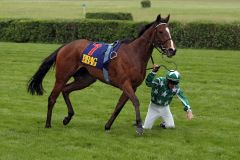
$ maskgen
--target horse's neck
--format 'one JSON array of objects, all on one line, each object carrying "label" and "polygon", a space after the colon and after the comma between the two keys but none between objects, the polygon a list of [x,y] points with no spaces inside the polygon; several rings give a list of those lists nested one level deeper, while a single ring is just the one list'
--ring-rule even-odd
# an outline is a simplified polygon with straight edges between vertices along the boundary
[{"label": "horse's neck", "polygon": [[132,45],[135,49],[134,54],[133,52],[135,59],[135,61],[140,63],[138,64],[142,66],[141,67],[147,68],[146,67],[148,62],[151,56],[153,51],[153,47],[151,43],[146,39],[142,37],[140,37],[136,39],[132,42]]}]

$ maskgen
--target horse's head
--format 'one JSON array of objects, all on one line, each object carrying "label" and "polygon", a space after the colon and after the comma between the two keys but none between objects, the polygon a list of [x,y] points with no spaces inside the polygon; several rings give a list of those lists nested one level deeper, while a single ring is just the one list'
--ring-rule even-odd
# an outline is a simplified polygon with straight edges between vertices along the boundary
[{"label": "horse's head", "polygon": [[175,55],[176,53],[176,47],[171,37],[170,31],[168,27],[168,23],[170,16],[169,14],[166,18],[162,18],[160,17],[162,16],[158,15],[154,23],[153,22],[154,32],[154,37],[153,42],[155,46],[156,47],[160,48],[163,52],[163,54],[165,54],[169,57],[171,57]]}]

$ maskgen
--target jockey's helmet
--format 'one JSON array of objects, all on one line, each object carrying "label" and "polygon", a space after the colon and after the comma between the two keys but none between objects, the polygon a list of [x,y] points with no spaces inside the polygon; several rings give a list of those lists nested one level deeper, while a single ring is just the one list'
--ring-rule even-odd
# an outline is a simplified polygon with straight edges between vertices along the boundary
[{"label": "jockey's helmet", "polygon": [[174,70],[169,70],[171,71],[168,71],[166,75],[166,79],[170,81],[177,83],[175,84],[179,83],[180,79],[180,77],[181,77],[179,72]]}]

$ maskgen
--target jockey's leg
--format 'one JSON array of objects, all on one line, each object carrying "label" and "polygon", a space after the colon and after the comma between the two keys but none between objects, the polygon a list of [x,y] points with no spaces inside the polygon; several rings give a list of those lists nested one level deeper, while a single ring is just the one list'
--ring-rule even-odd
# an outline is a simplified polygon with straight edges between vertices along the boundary
[{"label": "jockey's leg", "polygon": [[164,122],[165,123],[160,123],[163,125],[160,127],[165,128],[175,128],[174,120],[171,112],[170,109],[169,105],[167,106],[165,106],[161,108],[161,116]]},{"label": "jockey's leg", "polygon": [[151,129],[156,119],[158,119],[160,116],[160,110],[159,106],[158,106],[155,104],[151,102],[150,103],[148,109],[148,110],[144,123],[143,128],[146,129]]}]

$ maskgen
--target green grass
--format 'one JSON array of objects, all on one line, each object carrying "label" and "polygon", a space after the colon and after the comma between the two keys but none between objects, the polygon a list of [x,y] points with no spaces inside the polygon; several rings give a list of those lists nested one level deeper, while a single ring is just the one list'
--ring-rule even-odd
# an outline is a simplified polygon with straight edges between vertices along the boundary
[{"label": "green grass", "polygon": [[[239,146],[240,105],[239,67],[240,51],[199,50],[185,49],[179,49],[177,55],[172,59],[179,65],[178,69],[182,75],[181,85],[185,92],[190,102],[195,116],[192,121],[188,121],[185,116],[181,103],[175,98],[171,106],[176,125],[176,129],[163,130],[158,127],[160,120],[156,122],[152,130],[146,131],[142,137],[135,134],[135,129],[132,125],[135,120],[134,110],[132,105],[129,101],[113,125],[111,130],[108,134],[104,130],[104,126],[114,108],[120,94],[119,90],[98,82],[84,90],[72,93],[71,97],[76,113],[71,123],[67,126],[62,126],[62,119],[67,113],[67,109],[62,97],[60,96],[54,108],[52,123],[53,128],[49,129],[44,129],[47,107],[47,99],[53,85],[55,72],[51,71],[44,80],[44,86],[46,90],[46,94],[40,97],[27,94],[26,89],[26,83],[36,70],[43,59],[59,46],[55,44],[29,44],[7,43],[0,42],[0,98],[0,159],[6,160],[15,159],[52,159],[61,160],[73,159],[163,159],[189,160],[216,159],[222,160],[231,159],[239,159],[240,155]],[[145,117],[150,97],[150,89],[143,84],[138,90],[137,93],[141,103],[141,114],[143,120]],[[155,61],[159,64],[163,62],[158,52],[154,52]],[[159,71],[159,76],[165,74],[165,69]]]},{"label": "green grass", "polygon": [[199,20],[203,21],[224,22],[228,22],[239,21],[240,13],[240,0],[203,0],[199,1],[195,0],[151,0],[152,4],[152,8],[142,9],[140,4],[140,0],[87,0],[83,1],[71,0],[52,0],[48,1],[44,0],[0,0],[0,18],[23,18],[46,19],[54,19],[58,18],[71,19],[83,18],[83,12],[82,5],[86,3],[86,12],[128,12],[132,13],[135,21],[150,21],[154,20],[156,16],[160,13],[164,16],[170,13],[172,16],[172,20],[175,20],[187,22]]}]

